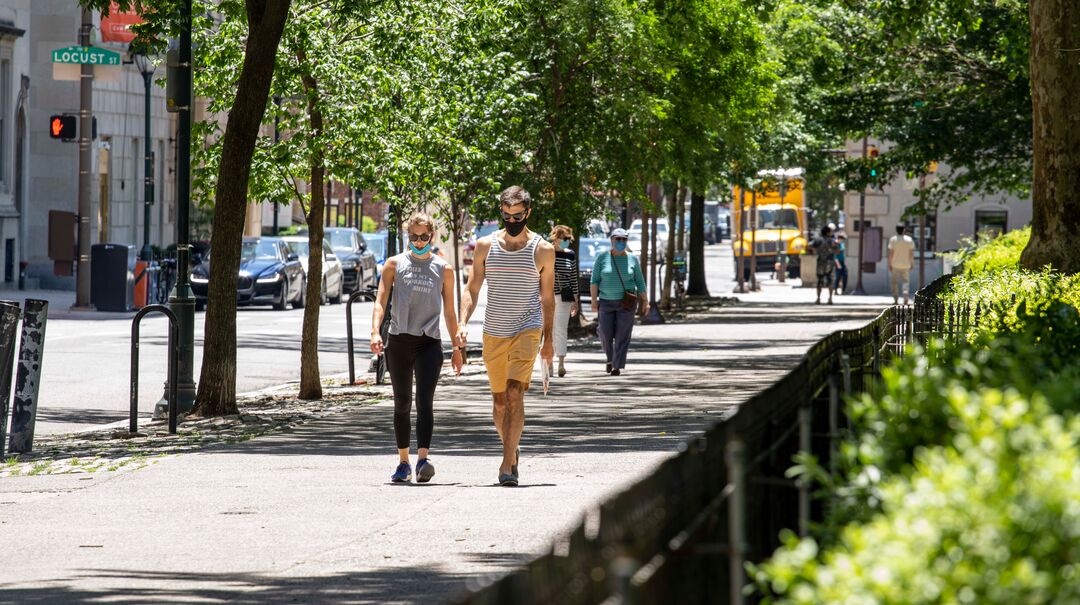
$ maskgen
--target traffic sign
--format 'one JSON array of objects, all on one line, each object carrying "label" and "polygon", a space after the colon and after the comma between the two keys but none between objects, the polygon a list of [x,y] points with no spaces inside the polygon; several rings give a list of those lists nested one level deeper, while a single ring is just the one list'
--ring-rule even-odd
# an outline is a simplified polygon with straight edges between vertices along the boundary
[{"label": "traffic sign", "polygon": [[111,50],[94,47],[70,46],[52,50],[52,62],[63,64],[83,64],[113,66],[119,66],[121,62],[121,57],[119,53]]}]

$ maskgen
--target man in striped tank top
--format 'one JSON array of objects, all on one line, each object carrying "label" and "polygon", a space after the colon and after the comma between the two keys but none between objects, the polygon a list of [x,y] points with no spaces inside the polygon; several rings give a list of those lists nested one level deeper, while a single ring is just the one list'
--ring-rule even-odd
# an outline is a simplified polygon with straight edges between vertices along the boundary
[{"label": "man in striped tank top", "polygon": [[494,401],[493,413],[495,425],[503,444],[503,458],[499,470],[499,484],[514,487],[518,484],[518,449],[524,426],[524,395],[530,384],[537,353],[550,364],[554,354],[552,336],[555,305],[554,288],[555,251],[552,245],[526,227],[531,208],[531,197],[522,187],[512,186],[503,191],[499,197],[504,229],[478,240],[468,287],[462,297],[459,343],[467,340],[467,324],[474,310],[483,282],[487,280],[488,290],[483,332],[483,356]]}]

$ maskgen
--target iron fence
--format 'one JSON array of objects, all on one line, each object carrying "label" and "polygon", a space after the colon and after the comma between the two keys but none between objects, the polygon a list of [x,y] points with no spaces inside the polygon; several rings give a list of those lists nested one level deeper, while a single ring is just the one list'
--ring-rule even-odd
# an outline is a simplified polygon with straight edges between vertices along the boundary
[{"label": "iron fence", "polygon": [[606,501],[566,537],[555,542],[545,554],[510,574],[478,583],[459,602],[463,604],[592,605],[671,603],[744,603],[754,598],[745,594],[745,563],[763,561],[778,547],[780,530],[790,529],[807,536],[812,521],[823,519],[827,499],[816,496],[810,483],[786,475],[797,452],[810,452],[823,464],[832,466],[838,441],[847,428],[841,404],[844,397],[866,392],[890,358],[903,354],[909,344],[937,335],[958,334],[981,310],[942,303],[937,299],[948,283],[948,275],[930,284],[917,295],[914,306],[892,306],[861,328],[834,332],[813,345],[794,369],[698,437],[684,444],[680,452],[660,465],[656,472]]}]

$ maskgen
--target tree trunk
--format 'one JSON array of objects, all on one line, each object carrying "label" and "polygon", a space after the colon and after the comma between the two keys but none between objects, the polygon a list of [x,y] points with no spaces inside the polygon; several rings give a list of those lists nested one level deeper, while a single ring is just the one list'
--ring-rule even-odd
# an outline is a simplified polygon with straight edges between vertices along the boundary
[{"label": "tree trunk", "polygon": [[218,416],[238,413],[236,401],[236,290],[252,157],[266,107],[275,64],[277,50],[289,10],[290,0],[248,0],[247,7],[249,31],[234,104],[229,113],[222,143],[222,157],[215,189],[215,200],[211,246],[213,253],[208,288],[208,300],[205,319],[203,358],[194,412],[197,416]]},{"label": "tree trunk", "polygon": [[310,182],[311,200],[307,216],[309,252],[307,273],[306,296],[302,329],[300,381],[299,399],[316,400],[322,398],[321,377],[318,354],[319,334],[319,319],[321,308],[323,249],[324,229],[322,218],[326,204],[323,189],[325,175],[323,142],[321,138],[324,127],[324,118],[320,108],[318,84],[304,49],[298,47],[296,51],[297,60],[305,71],[301,77],[307,96],[307,106],[310,122],[309,144],[311,148]]},{"label": "tree trunk", "polygon": [[704,227],[705,207],[705,199],[704,194],[694,190],[691,195],[690,226],[688,258],[689,263],[687,296],[710,296],[706,283],[704,251],[705,247]]},{"label": "tree trunk", "polygon": [[670,309],[671,290],[673,281],[671,267],[675,256],[676,236],[675,230],[678,224],[678,197],[684,189],[683,187],[673,187],[667,198],[668,235],[666,245],[666,261],[664,267],[663,290],[661,296],[661,308],[666,310]]},{"label": "tree trunk", "polygon": [[1066,273],[1080,273],[1080,248],[1075,245],[1080,232],[1080,103],[1080,35],[1080,7],[1075,0],[1042,0],[1029,3],[1031,34],[1030,62],[1033,109],[1033,215],[1031,240],[1021,256],[1021,265],[1035,270],[1047,265]]}]

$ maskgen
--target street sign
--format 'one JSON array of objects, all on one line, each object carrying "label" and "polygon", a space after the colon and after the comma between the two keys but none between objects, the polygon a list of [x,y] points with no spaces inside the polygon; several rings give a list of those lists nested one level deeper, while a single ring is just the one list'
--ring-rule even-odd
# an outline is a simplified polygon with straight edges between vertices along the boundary
[{"label": "street sign", "polygon": [[52,50],[52,62],[62,64],[82,64],[116,66],[121,65],[121,57],[119,53],[111,50],[94,47],[71,46]]}]

